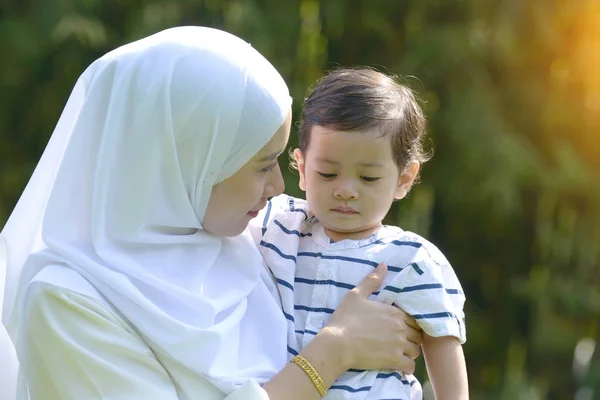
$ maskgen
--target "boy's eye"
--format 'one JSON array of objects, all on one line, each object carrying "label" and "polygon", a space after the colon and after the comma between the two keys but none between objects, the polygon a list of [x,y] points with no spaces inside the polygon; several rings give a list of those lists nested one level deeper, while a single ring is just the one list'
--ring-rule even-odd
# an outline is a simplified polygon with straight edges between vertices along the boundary
[{"label": "boy's eye", "polygon": [[366,182],[374,182],[380,179],[379,177],[375,177],[361,176],[361,179]]},{"label": "boy's eye", "polygon": [[326,173],[317,172],[322,178],[327,179],[331,179],[335,178],[336,174],[332,174]]}]

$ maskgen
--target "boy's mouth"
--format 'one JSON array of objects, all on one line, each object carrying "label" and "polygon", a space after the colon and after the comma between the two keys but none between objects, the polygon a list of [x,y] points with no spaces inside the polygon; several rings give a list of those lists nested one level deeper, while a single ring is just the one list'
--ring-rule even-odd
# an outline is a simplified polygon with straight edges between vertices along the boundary
[{"label": "boy's mouth", "polygon": [[349,214],[356,214],[359,212],[353,208],[349,206],[338,206],[331,210],[332,211],[348,215]]}]

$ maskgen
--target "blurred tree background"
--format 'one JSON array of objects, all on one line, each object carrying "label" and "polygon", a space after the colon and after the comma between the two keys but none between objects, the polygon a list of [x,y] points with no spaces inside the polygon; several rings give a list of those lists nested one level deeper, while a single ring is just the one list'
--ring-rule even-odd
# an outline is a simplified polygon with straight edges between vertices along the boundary
[{"label": "blurred tree background", "polygon": [[[44,148],[75,81],[89,63],[111,49],[167,27],[189,24],[222,28],[244,38],[273,62],[288,82],[295,100],[294,112],[297,119],[306,90],[325,70],[340,66],[371,66],[398,76],[420,94],[427,114],[434,158],[424,166],[421,182],[406,200],[397,203],[386,221],[417,232],[436,242],[452,262],[467,294],[468,341],[465,347],[473,399],[600,399],[600,356],[594,348],[600,334],[600,2],[596,0],[105,0],[3,0],[0,6],[0,192],[0,228],[6,220]],[[284,167],[288,194],[300,195],[296,177]],[[422,367],[417,376],[427,379]]]}]

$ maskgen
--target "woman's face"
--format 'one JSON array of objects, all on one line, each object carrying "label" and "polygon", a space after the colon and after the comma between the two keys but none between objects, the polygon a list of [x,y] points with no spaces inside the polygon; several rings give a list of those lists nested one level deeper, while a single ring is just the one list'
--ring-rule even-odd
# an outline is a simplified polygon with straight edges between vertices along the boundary
[{"label": "woman's face", "polygon": [[278,156],[285,150],[289,138],[291,122],[291,111],[283,124],[269,142],[234,175],[213,187],[202,226],[206,231],[216,236],[236,236],[245,230],[250,220],[255,217],[262,208],[266,205],[268,198],[284,193],[284,184],[281,172],[277,160]]}]

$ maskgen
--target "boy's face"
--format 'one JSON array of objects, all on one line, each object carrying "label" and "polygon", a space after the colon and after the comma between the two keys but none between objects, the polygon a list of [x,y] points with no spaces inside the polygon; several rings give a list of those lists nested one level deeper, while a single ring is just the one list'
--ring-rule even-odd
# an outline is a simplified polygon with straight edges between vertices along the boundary
[{"label": "boy's face", "polygon": [[401,174],[394,162],[390,136],[381,137],[380,131],[350,132],[337,131],[320,126],[313,126],[311,132],[311,140],[305,155],[297,149],[294,154],[298,165],[300,179],[299,186],[305,193],[311,210],[323,225],[328,236],[336,241],[344,239],[360,239],[368,237],[379,228],[394,199],[402,199],[406,195],[418,172],[419,164],[415,162],[408,165]]}]

